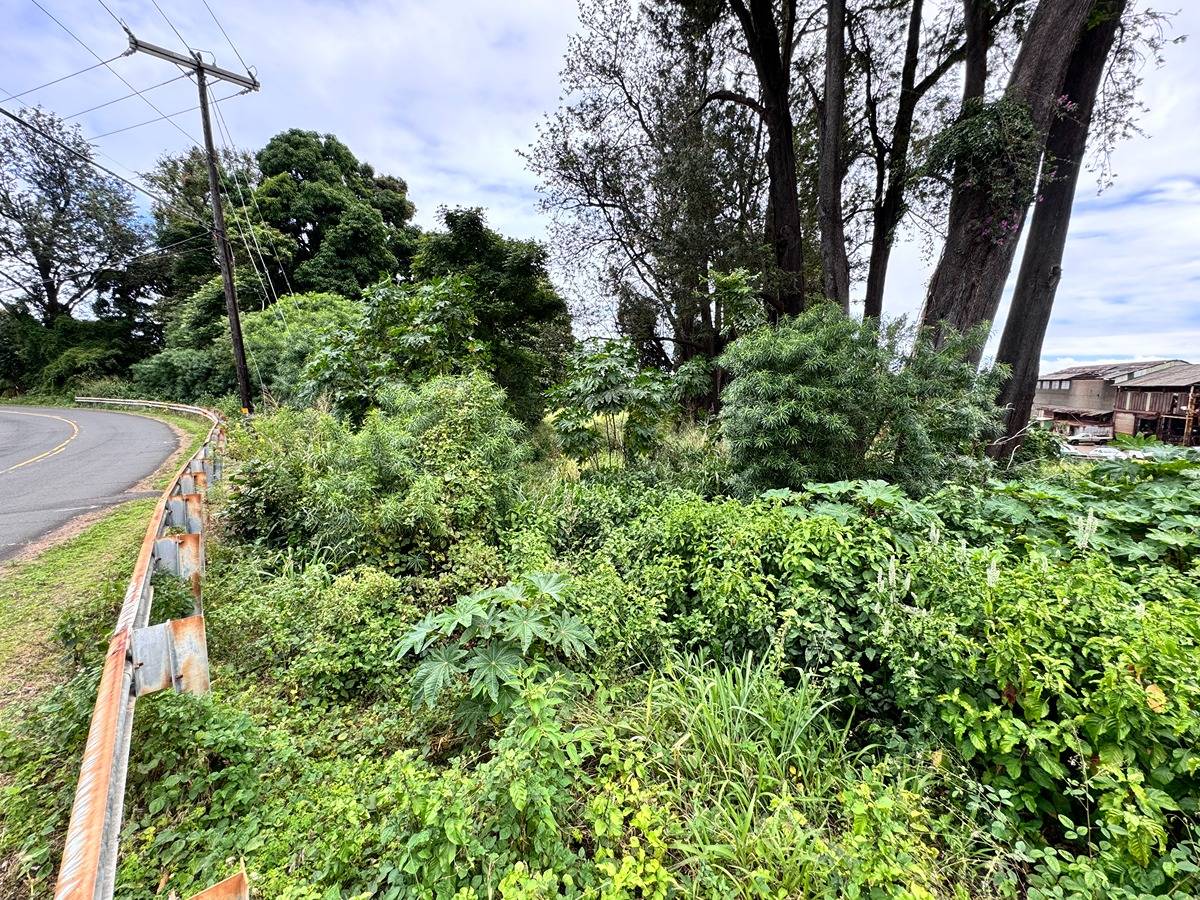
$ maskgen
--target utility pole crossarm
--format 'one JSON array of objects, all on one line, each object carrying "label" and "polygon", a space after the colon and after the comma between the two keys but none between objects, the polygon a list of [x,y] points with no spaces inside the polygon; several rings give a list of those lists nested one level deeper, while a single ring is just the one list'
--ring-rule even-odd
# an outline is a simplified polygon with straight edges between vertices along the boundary
[{"label": "utility pole crossarm", "polygon": [[132,32],[127,30],[131,52],[142,52],[193,70],[202,70],[208,78],[227,81],[240,86],[247,90],[257,91],[261,86],[254,75],[244,75],[219,67],[205,63],[200,59],[199,54],[184,55],[138,39]]}]

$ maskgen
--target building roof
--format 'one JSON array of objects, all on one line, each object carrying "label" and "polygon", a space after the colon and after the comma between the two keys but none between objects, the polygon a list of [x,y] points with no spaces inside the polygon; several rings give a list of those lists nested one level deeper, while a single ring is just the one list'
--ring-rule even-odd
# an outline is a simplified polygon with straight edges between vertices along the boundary
[{"label": "building roof", "polygon": [[1146,360],[1117,363],[1095,363],[1066,368],[1038,376],[1039,380],[1098,379],[1110,380],[1120,377],[1188,364],[1183,360]]},{"label": "building roof", "polygon": [[1186,387],[1196,384],[1200,384],[1200,365],[1192,364],[1183,364],[1160,370],[1144,376],[1132,379],[1120,386],[1124,388],[1171,387]]},{"label": "building roof", "polygon": [[1113,413],[1113,409],[1082,408],[1053,405],[1044,405],[1036,407],[1038,410],[1054,414],[1067,415],[1071,415],[1079,417],[1100,418],[1110,417]]}]

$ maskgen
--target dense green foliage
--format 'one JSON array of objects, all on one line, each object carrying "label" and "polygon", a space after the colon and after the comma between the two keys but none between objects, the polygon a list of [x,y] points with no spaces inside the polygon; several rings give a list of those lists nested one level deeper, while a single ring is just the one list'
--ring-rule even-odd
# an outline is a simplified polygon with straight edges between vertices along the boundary
[{"label": "dense green foliage", "polygon": [[640,368],[635,349],[627,342],[606,341],[581,347],[572,358],[567,378],[551,394],[561,406],[554,416],[554,427],[567,454],[581,461],[598,457],[608,463],[620,458],[627,462],[654,449],[661,437],[664,416],[671,407],[668,379],[658,370]]},{"label": "dense green foliage", "polygon": [[734,376],[723,396],[722,420],[734,465],[753,488],[800,487],[805,481],[884,477],[915,491],[928,490],[948,476],[995,427],[994,397],[999,372],[980,377],[965,359],[970,347],[984,336],[952,339],[935,351],[919,335],[909,353],[902,348],[905,335],[901,322],[881,328],[872,320],[854,321],[829,304],[820,304],[801,315],[752,332],[732,343],[719,362]]},{"label": "dense green foliage", "polygon": [[[138,705],[118,896],[150,898],[158,885],[186,896],[244,858],[256,890],[271,897],[698,897],[1123,898],[1195,895],[1200,854],[1195,833],[1200,795],[1200,590],[1197,586],[1200,462],[1178,451],[1148,448],[1146,460],[1031,464],[1007,480],[978,471],[922,494],[883,480],[810,481],[732,496],[721,447],[705,431],[660,420],[659,442],[580,471],[542,432],[527,437],[498,387],[479,371],[440,374],[434,366],[423,385],[389,384],[359,426],[317,409],[284,409],[234,429],[205,596],[215,693],[207,698],[163,694]],[[76,615],[65,627],[81,672],[0,736],[0,764],[6,774],[0,845],[37,890],[49,883],[111,608]],[[625,391],[641,377],[635,364],[614,385]],[[742,338],[761,349],[769,330]]]},{"label": "dense green foliage", "polygon": [[[192,895],[244,859],[257,895],[295,900],[716,897],[1079,898],[1195,897],[1200,886],[1200,458],[1142,441],[1135,459],[1065,463],[1052,439],[1030,441],[1006,471],[984,457],[1001,371],[978,373],[969,361],[984,335],[942,335],[938,348],[900,323],[858,322],[829,304],[768,323],[759,275],[693,266],[687,291],[662,307],[712,321],[674,324],[707,344],[661,364],[651,330],[627,340],[576,341],[540,246],[492,232],[479,209],[443,211],[443,229],[418,235],[402,181],[376,174],[333,137],[292,130],[257,154],[222,160],[240,252],[236,277],[252,374],[266,411],[231,425],[225,479],[217,486],[204,599],[215,693],[205,697],[161,694],[138,704],[116,896]],[[190,246],[153,275],[160,302],[149,317],[134,279],[99,294],[91,321],[59,316],[49,327],[20,312],[0,318],[1,386],[59,391],[99,377],[104,391],[217,402],[233,388],[223,290],[207,255]],[[52,880],[118,586],[64,614],[56,629],[71,676],[6,717],[0,731],[0,883],[45,895]],[[174,205],[205,213],[194,155],[162,161],[155,177]],[[185,614],[190,592],[159,572],[155,617]],[[159,241],[205,237],[187,220],[156,210]],[[1000,106],[963,129],[987,128]]]}]

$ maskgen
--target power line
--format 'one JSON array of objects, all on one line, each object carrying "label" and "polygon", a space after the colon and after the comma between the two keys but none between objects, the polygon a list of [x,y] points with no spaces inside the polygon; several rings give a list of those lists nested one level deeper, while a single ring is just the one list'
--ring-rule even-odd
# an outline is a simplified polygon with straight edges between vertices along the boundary
[{"label": "power line", "polygon": [[[98,60],[113,74],[127,86],[130,90],[134,92],[157,114],[166,118],[165,114],[108,63],[110,61],[105,61],[89,46],[56,17],[38,0],[30,0],[37,7],[64,31]],[[201,143],[175,122],[171,121],[172,125],[182,134],[199,147]]]},{"label": "power line", "polygon": [[97,0],[100,4],[116,22],[119,25],[124,29],[126,27],[124,21],[117,16],[104,0]]},{"label": "power line", "polygon": [[[254,253],[251,249],[245,233],[248,232],[254,243],[263,274],[259,279],[264,288],[264,302],[268,295],[272,298],[274,308],[278,303],[278,295],[275,291],[270,278],[269,268],[250,219],[244,196],[241,189],[241,181],[235,164],[229,168],[241,203],[234,215],[240,213],[247,229],[240,235],[252,266],[258,276],[258,267],[254,261]],[[222,144],[227,151],[234,153],[228,130],[224,124],[223,119],[218,110],[217,121]],[[285,332],[289,330],[287,319],[283,318]],[[276,315],[281,314],[276,307]]]},{"label": "power line", "polygon": [[156,0],[151,0],[154,6],[173,31],[183,46],[190,51],[192,49],[172,21],[163,10]]},{"label": "power line", "polygon": [[88,67],[72,73],[60,77],[48,82],[15,94],[9,94],[3,98],[3,101],[18,99],[30,94],[88,72],[128,55],[128,51],[113,57],[107,60],[103,60]]},{"label": "power line", "polygon": [[[173,113],[161,115],[155,118],[100,134],[91,136],[87,140],[92,141],[118,134],[175,117],[199,109],[199,105],[195,105]],[[238,95],[245,92],[237,92],[224,97],[215,99],[212,103],[221,103]]]},{"label": "power line", "polygon": [[0,107],[0,114],[37,134],[76,157],[153,200],[162,206],[207,227],[206,223],[188,211],[182,210],[172,206],[168,201],[92,159],[39,127],[25,120],[8,110]]},{"label": "power line", "polygon": [[[136,91],[97,105],[73,114],[64,117],[64,121],[73,119],[131,98],[137,95]],[[143,93],[150,91],[182,79],[188,76],[184,73],[174,77],[150,86],[150,87],[143,89]],[[10,97],[5,99],[14,99]]]},{"label": "power line", "polygon": [[233,41],[229,36],[222,24],[212,9],[207,0],[203,0],[204,4],[206,8],[238,59],[241,64],[248,74],[252,74]]},{"label": "power line", "polygon": [[[156,255],[179,256],[183,251],[173,249],[190,242],[201,239],[208,240],[211,236],[207,233],[201,233],[164,246],[151,249],[128,257],[107,267],[109,269],[114,269],[120,266],[127,266],[136,260],[147,257]],[[63,279],[73,278],[80,275],[92,274],[96,270],[86,269],[66,273],[58,276]]]},{"label": "power line", "polygon": [[[223,134],[223,140],[228,139],[228,144],[235,156],[239,151],[233,140],[231,130],[224,118],[223,113],[220,108],[215,108],[218,125]],[[260,221],[269,227],[258,203],[256,194],[251,188],[247,179],[247,189]],[[267,236],[277,261],[282,258],[272,232],[268,231]],[[290,282],[285,269],[280,263],[279,270],[289,294],[295,292]],[[236,168],[234,169],[235,186],[238,186]],[[243,208],[245,207],[244,198],[242,198]],[[240,186],[239,187],[239,197],[241,197]]]}]

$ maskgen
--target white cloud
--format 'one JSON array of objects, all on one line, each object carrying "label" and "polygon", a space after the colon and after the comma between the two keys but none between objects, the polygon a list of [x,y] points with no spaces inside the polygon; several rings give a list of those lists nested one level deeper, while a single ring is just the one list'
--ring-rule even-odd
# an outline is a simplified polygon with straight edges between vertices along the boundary
[{"label": "white cloud", "polygon": [[[408,180],[421,225],[433,225],[438,205],[483,205],[497,229],[520,236],[541,236],[545,228],[536,208],[534,181],[516,152],[533,141],[538,117],[556,103],[562,53],[575,21],[574,4],[557,0],[527,0],[515,5],[473,0],[448,4],[434,0],[397,0],[343,3],[326,0],[249,3],[209,0],[248,63],[256,67],[263,92],[227,101],[222,108],[238,144],[255,149],[276,133],[290,126],[335,133],[363,160]],[[0,32],[0,88],[15,92],[96,61],[27,0],[0,0],[0,19],[13,25]],[[43,4],[103,57],[122,52],[126,37],[95,0],[42,0]],[[99,140],[101,148],[129,169],[145,170],[161,152],[186,148],[188,140],[166,122]],[[129,92],[114,75],[99,69],[27,98],[67,114]],[[237,59],[202,4],[177,0],[159,2],[192,46],[214,51],[221,65],[238,69]],[[107,0],[141,38],[175,48],[180,42],[148,0]],[[155,117],[136,97],[84,117],[84,134],[97,134]],[[113,62],[114,67],[139,88],[169,78],[175,70],[165,62],[139,56]],[[165,113],[196,105],[194,89],[185,79],[148,95]],[[198,112],[177,118],[191,135],[199,137]]]},{"label": "white cloud", "polygon": [[[501,4],[486,0],[258,0],[209,0],[248,62],[257,67],[263,92],[230,100],[222,106],[238,144],[255,149],[281,129],[297,127],[335,133],[375,168],[407,179],[421,225],[432,225],[438,205],[484,205],[494,226],[510,235],[543,237],[546,223],[536,206],[535,181],[516,152],[534,140],[537,121],[559,101],[558,69],[577,14],[571,0],[528,0]],[[1200,280],[1200,132],[1193,123],[1200,106],[1200,56],[1187,45],[1168,47],[1166,68],[1146,71],[1141,95],[1150,108],[1141,124],[1147,135],[1122,144],[1114,157],[1117,185],[1097,198],[1093,179],[1082,179],[1054,315],[1045,343],[1045,359],[1178,356],[1200,360],[1200,312],[1194,312]],[[18,91],[95,62],[28,0],[0,0],[0,89]],[[917,312],[934,262],[911,237],[893,253],[885,310],[892,315]],[[106,58],[122,52],[125,36],[96,0],[39,0]],[[189,141],[170,125],[162,122],[100,140],[104,152],[130,169],[145,170],[161,152],[182,150]],[[28,98],[66,115],[128,92],[114,76],[99,68]],[[188,0],[158,0],[191,44],[215,52],[221,64],[236,69],[238,61],[202,5]],[[149,0],[106,0],[141,37],[170,47],[180,43]],[[154,114],[135,97],[83,117],[84,133],[93,135],[151,118]],[[145,87],[174,74],[167,63],[137,55],[112,64],[134,84]],[[149,95],[164,112],[195,106],[194,88],[181,80]],[[1175,33],[1200,32],[1200,4],[1190,4],[1176,19]],[[197,112],[176,120],[191,134],[199,135]]]}]

